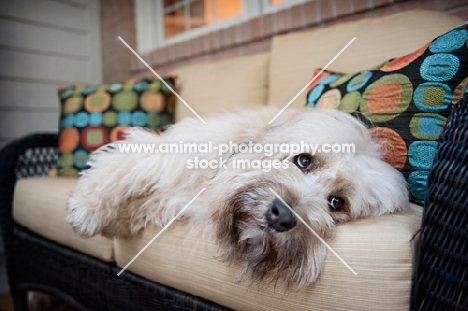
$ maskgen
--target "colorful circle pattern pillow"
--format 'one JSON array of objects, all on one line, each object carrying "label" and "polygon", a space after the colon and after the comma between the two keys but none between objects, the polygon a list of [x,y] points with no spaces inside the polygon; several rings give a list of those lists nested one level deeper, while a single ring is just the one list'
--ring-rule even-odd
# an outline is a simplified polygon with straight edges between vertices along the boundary
[{"label": "colorful circle pattern pillow", "polygon": [[[59,89],[59,97],[61,104],[61,113],[59,123],[59,150],[58,171],[59,175],[75,176],[81,170],[86,168],[89,154],[103,145],[107,143],[122,139],[123,129],[134,126],[158,130],[174,122],[175,96],[159,79],[145,79],[134,83],[120,83],[105,85],[77,86],[71,86]],[[173,78],[165,78],[165,82],[173,88],[175,82]]]},{"label": "colorful circle pattern pillow", "polygon": [[408,182],[412,202],[423,203],[429,170],[437,145],[437,140],[442,131],[453,106],[465,93],[468,80],[468,64],[467,25],[462,25],[426,44],[412,53],[386,62],[376,68],[350,74],[346,74],[327,71],[323,72],[309,88],[307,96],[307,106],[334,108],[354,114],[368,125],[373,136],[382,143],[385,154],[385,160],[403,172]]}]

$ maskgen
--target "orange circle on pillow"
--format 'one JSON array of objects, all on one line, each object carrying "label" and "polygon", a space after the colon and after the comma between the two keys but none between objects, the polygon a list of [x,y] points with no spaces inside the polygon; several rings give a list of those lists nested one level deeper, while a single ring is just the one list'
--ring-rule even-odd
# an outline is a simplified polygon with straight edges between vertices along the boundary
[{"label": "orange circle on pillow", "polygon": [[142,96],[140,100],[141,100],[141,105],[144,110],[150,112],[160,112],[163,110],[164,106],[164,99],[162,95],[158,92],[146,91]]},{"label": "orange circle on pillow", "polygon": [[70,127],[63,129],[61,133],[60,133],[58,146],[61,153],[70,153],[78,146],[79,140],[79,133],[77,129],[73,127]]},{"label": "orange circle on pillow", "polygon": [[107,110],[110,105],[111,101],[111,97],[110,96],[107,92],[99,91],[88,96],[85,101],[85,107],[88,112],[101,112]]},{"label": "orange circle on pillow", "polygon": [[120,140],[124,140],[125,139],[124,132],[126,129],[131,128],[128,126],[120,126],[113,128],[110,134],[110,141],[113,142]]},{"label": "orange circle on pillow", "polygon": [[311,91],[316,85],[320,83],[320,81],[332,74],[329,72],[324,71],[321,73],[319,72],[322,70],[320,69],[316,69],[314,73],[314,77],[318,74],[320,73],[320,74],[321,75],[317,76],[313,82],[308,86],[306,94],[307,93]]},{"label": "orange circle on pillow", "polygon": [[367,108],[368,112],[373,114],[380,113],[390,113],[396,111],[400,103],[401,96],[403,88],[401,84],[397,82],[392,83],[385,83],[374,86],[369,94]]},{"label": "orange circle on pillow", "polygon": [[378,142],[380,146],[383,156],[383,160],[388,163],[396,169],[401,170],[404,166],[406,162],[407,158],[407,149],[406,144],[400,135],[393,130],[389,128],[383,127],[375,127],[375,128],[368,129],[374,141]]},{"label": "orange circle on pillow", "polygon": [[400,69],[406,66],[412,62],[421,55],[423,54],[430,44],[432,42],[429,42],[417,50],[411,53],[404,56],[398,57],[389,62],[379,69],[382,71],[387,72],[388,72]]}]

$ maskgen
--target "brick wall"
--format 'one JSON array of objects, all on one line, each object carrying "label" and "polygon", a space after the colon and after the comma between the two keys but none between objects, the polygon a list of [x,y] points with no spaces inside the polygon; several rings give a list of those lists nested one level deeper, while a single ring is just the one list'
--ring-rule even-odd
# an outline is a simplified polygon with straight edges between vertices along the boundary
[{"label": "brick wall", "polygon": [[135,19],[134,0],[100,0],[102,45],[103,82],[107,83],[125,80],[130,77],[130,64],[131,58],[128,50],[117,37],[121,36],[131,47],[136,48],[136,34]]},{"label": "brick wall", "polygon": [[[178,67],[198,62],[219,60],[236,56],[253,54],[269,50],[272,36],[285,33],[310,29],[358,19],[364,17],[370,17],[382,16],[412,9],[425,9],[442,11],[459,16],[468,21],[468,0],[315,0],[272,14],[262,16],[233,27],[213,32],[186,42],[177,43],[151,52],[142,56],[146,62],[162,76]],[[103,78],[105,82],[119,81],[132,77],[153,76],[143,65],[116,37],[121,35],[131,47],[136,48],[133,0],[101,0],[101,7],[103,42]]]}]

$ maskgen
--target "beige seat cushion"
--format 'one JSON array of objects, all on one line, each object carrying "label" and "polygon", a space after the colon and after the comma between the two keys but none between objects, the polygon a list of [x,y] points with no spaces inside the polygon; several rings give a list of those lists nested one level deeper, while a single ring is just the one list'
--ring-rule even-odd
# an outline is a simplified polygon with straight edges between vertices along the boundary
[{"label": "beige seat cushion", "polygon": [[114,261],[112,241],[101,236],[88,239],[83,239],[74,234],[71,228],[66,222],[66,203],[69,196],[78,181],[78,178],[56,177],[37,177],[33,178],[22,179],[16,184],[14,198],[13,216],[16,222],[28,228],[32,231],[44,237],[79,251],[98,258],[104,261],[110,262]]},{"label": "beige seat cushion", "polygon": [[[339,226],[335,238],[330,241],[330,246],[358,273],[355,277],[332,253],[328,252],[326,263],[321,275],[315,284],[304,290],[296,291],[286,290],[278,284],[277,288],[255,284],[249,288],[245,283],[236,283],[236,278],[240,271],[238,266],[229,267],[215,258],[217,247],[213,241],[203,239],[198,235],[183,235],[184,230],[180,227],[171,227],[157,239],[129,266],[128,270],[149,279],[207,299],[237,310],[407,310],[409,305],[414,245],[412,239],[420,226],[422,208],[412,204],[408,212],[381,217],[364,219]],[[124,267],[159,231],[148,229],[138,237],[129,240],[115,241],[115,253],[117,265]]]},{"label": "beige seat cushion", "polygon": [[[328,69],[340,72],[354,72],[371,68],[380,64],[386,60],[412,52],[426,43],[463,22],[460,18],[439,12],[417,10],[375,19],[365,19],[307,32],[278,36],[273,39],[270,57],[270,65],[268,105],[283,107],[312,79],[315,70],[324,67],[353,37],[357,38],[331,65]],[[304,107],[306,102],[306,93],[302,93],[292,104],[293,107]]]},{"label": "beige seat cushion", "polygon": [[[263,53],[256,55],[237,57],[217,62],[206,63],[189,66],[179,69],[174,72],[177,76],[177,92],[199,115],[203,117],[209,114],[227,111],[235,111],[236,109],[254,107],[266,105],[267,97],[268,69],[269,53]],[[178,98],[176,104],[176,122],[188,117],[196,117]]]}]

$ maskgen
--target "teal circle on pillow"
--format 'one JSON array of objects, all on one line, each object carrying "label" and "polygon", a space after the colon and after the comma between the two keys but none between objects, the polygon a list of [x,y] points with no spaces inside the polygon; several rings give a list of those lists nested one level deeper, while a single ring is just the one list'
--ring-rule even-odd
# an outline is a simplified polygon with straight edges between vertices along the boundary
[{"label": "teal circle on pillow", "polygon": [[317,99],[318,100],[322,93],[325,88],[325,85],[324,85],[318,84],[320,85],[315,86],[309,94],[307,98],[307,106],[310,107],[315,107],[316,103]]},{"label": "teal circle on pillow", "polygon": [[74,115],[72,114],[68,114],[63,117],[61,121],[61,128],[72,127],[74,123]]},{"label": "teal circle on pillow", "polygon": [[409,174],[408,182],[409,184],[409,190],[415,199],[416,203],[423,203],[425,195],[427,182],[428,178],[428,170],[416,170]]},{"label": "teal circle on pillow", "polygon": [[138,92],[143,92],[147,90],[149,86],[148,82],[144,80],[139,82],[135,84],[134,83],[133,89]]},{"label": "teal circle on pillow", "polygon": [[117,115],[117,123],[120,125],[130,125],[132,120],[132,117],[130,112],[119,112]]},{"label": "teal circle on pillow", "polygon": [[91,94],[97,91],[99,87],[98,85],[87,86],[84,90],[81,91],[82,95],[86,96]]},{"label": "teal circle on pillow", "polygon": [[319,83],[319,84],[324,85],[329,84],[335,81],[342,76],[337,74],[336,74],[332,74],[322,79]]},{"label": "teal circle on pillow", "polygon": [[74,126],[79,127],[84,127],[88,125],[88,114],[84,112],[80,112],[82,113],[77,113],[74,117]]},{"label": "teal circle on pillow", "polygon": [[108,88],[108,91],[112,93],[119,92],[121,89],[122,91],[122,84],[117,83],[113,83],[115,84],[111,84]]},{"label": "teal circle on pillow", "polygon": [[425,59],[421,65],[420,69],[420,73],[422,78],[428,81],[440,82],[447,81],[453,78],[458,71],[460,66],[460,61],[458,57],[451,54],[442,53],[429,56]]},{"label": "teal circle on pillow", "polygon": [[161,117],[161,126],[163,126],[167,125],[171,123],[171,118],[166,114],[162,114]]},{"label": "teal circle on pillow", "polygon": [[432,42],[429,47],[429,50],[434,53],[452,52],[462,47],[466,43],[467,37],[467,33],[466,29],[455,29],[439,37]]},{"label": "teal circle on pillow", "polygon": [[347,85],[347,90],[348,92],[352,92],[358,90],[366,84],[372,76],[372,72],[368,70],[363,72],[362,72],[350,80]]},{"label": "teal circle on pillow", "polygon": [[425,112],[440,112],[446,109],[451,103],[452,95],[452,91],[450,87],[445,84],[440,83],[436,82],[427,82],[419,85],[416,89],[413,97],[416,107]]},{"label": "teal circle on pillow", "polygon": [[420,169],[429,169],[435,155],[437,145],[438,145],[437,141],[415,141],[410,144],[408,151],[408,157],[409,163],[413,168]]},{"label": "teal circle on pillow", "polygon": [[82,169],[86,168],[88,159],[88,155],[89,156],[87,151],[81,149],[77,149],[79,150],[74,151],[73,156],[73,160],[74,166],[78,168],[78,169]]},{"label": "teal circle on pillow", "polygon": [[137,111],[137,112],[132,113],[132,126],[137,126],[141,127],[145,126],[147,122],[147,118],[146,113]]},{"label": "teal circle on pillow", "polygon": [[69,97],[73,94],[73,90],[70,86],[69,88],[67,88],[61,91],[60,95],[61,99],[65,99]]},{"label": "teal circle on pillow", "polygon": [[91,113],[89,116],[89,125],[94,126],[102,125],[103,119],[102,113]]},{"label": "teal circle on pillow", "polygon": [[161,83],[161,91],[164,93],[170,93],[171,91],[166,85],[166,84],[173,89],[173,84],[169,81],[165,81],[167,80],[163,81],[167,83]]},{"label": "teal circle on pillow", "polygon": [[436,140],[441,133],[446,122],[446,118],[440,115],[432,113],[419,113],[414,115],[410,122],[410,131],[412,135],[418,139],[425,140]]},{"label": "teal circle on pillow", "polygon": [[147,123],[149,127],[156,127],[160,126],[161,123],[160,116],[158,113],[150,112],[147,116]]}]

